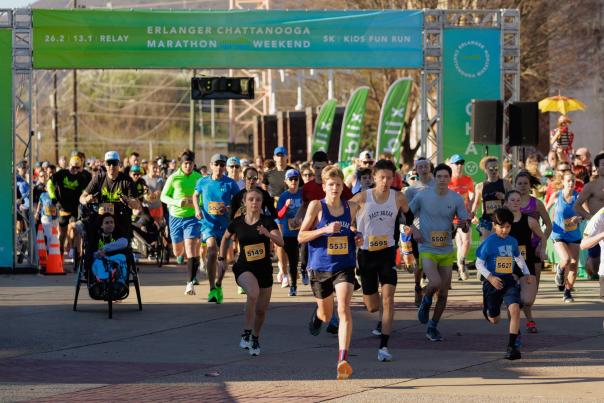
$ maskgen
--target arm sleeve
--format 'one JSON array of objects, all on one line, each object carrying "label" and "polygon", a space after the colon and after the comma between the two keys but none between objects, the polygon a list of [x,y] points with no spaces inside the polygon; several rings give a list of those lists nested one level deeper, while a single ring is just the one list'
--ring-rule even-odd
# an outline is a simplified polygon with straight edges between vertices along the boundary
[{"label": "arm sleeve", "polygon": [[46,191],[47,191],[49,196],[52,200],[56,200],[57,199],[56,194],[56,188],[53,180],[49,180],[47,183],[46,187]]},{"label": "arm sleeve", "polygon": [[477,257],[475,264],[476,268],[485,279],[489,277],[489,275],[491,275],[490,271],[488,270],[486,266],[486,262],[480,258]]},{"label": "arm sleeve", "polygon": [[122,237],[113,242],[107,244],[102,248],[108,253],[124,249],[128,246],[128,241],[127,239]]},{"label": "arm sleeve", "polygon": [[514,259],[516,263],[520,268],[522,271],[524,275],[530,275],[530,272],[523,257],[520,255],[516,256],[515,255]]},{"label": "arm sleeve", "polygon": [[170,176],[167,180],[165,185],[162,190],[160,198],[161,202],[162,202],[169,206],[175,206],[179,207],[180,203],[173,198],[172,199],[173,191],[172,185],[173,177],[174,176]]},{"label": "arm sleeve", "polygon": [[276,208],[277,212],[277,218],[281,220],[284,218],[287,213],[288,208],[285,204],[286,200],[286,198],[283,193],[279,198]]}]

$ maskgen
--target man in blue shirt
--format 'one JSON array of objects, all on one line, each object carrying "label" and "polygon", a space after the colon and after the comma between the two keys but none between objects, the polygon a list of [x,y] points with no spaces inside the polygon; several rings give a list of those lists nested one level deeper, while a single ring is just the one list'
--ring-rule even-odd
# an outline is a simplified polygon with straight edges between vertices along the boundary
[{"label": "man in blue shirt", "polygon": [[[509,360],[521,359],[521,354],[517,347],[520,323],[520,287],[512,272],[515,261],[525,275],[529,276],[530,272],[520,252],[516,239],[509,235],[514,219],[513,213],[505,208],[499,208],[492,215],[494,233],[490,235],[482,242],[477,251],[476,267],[485,279],[483,283],[483,314],[490,323],[495,324],[500,321],[500,308],[503,301],[508,307],[510,321],[509,330],[509,341],[506,353],[504,357]],[[531,278],[527,277],[528,285],[532,282]]]},{"label": "man in blue shirt", "polygon": [[[216,265],[220,243],[228,225],[229,211],[232,197],[239,192],[239,187],[234,180],[225,175],[227,156],[220,154],[214,154],[211,158],[211,175],[200,179],[195,186],[193,201],[197,218],[201,220],[201,232],[202,240],[207,246],[207,267],[210,290],[208,297],[208,302],[222,303],[223,297],[221,285],[216,282]],[[203,198],[201,206],[199,200],[200,194]]]}]

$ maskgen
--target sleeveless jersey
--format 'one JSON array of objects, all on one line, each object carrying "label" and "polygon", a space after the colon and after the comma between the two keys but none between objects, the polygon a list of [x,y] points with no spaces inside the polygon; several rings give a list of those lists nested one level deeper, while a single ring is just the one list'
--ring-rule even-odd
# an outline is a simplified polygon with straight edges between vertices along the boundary
[{"label": "sleeveless jersey", "polygon": [[498,208],[503,207],[503,201],[496,197],[496,193],[505,193],[505,189],[503,180],[501,178],[494,182],[484,182],[482,192],[482,202],[483,218],[490,218],[491,214]]},{"label": "sleeveless jersey", "polygon": [[322,216],[316,228],[324,227],[335,221],[342,224],[340,232],[336,234],[324,234],[317,238],[309,242],[308,248],[309,258],[308,269],[323,272],[336,272],[356,267],[356,260],[354,236],[350,229],[351,221],[351,216],[350,209],[347,202],[343,201],[344,212],[341,216],[335,217],[331,215],[324,199],[320,201],[322,210]]},{"label": "sleeveless jersey", "polygon": [[559,191],[554,214],[552,235],[552,239],[567,242],[576,242],[581,240],[581,232],[578,224],[573,224],[569,220],[577,214],[573,211],[573,206],[579,194],[574,190],[570,203],[567,203],[563,196],[563,190]]},{"label": "sleeveless jersey", "polygon": [[[521,213],[525,214],[533,218],[539,222],[540,215],[537,209],[537,200],[534,196],[530,196],[528,204],[524,207],[520,208]],[[539,237],[535,235],[532,236],[531,245],[535,248],[539,243]]]},{"label": "sleeveless jersey", "polygon": [[389,188],[389,195],[387,201],[381,204],[377,203],[373,196],[373,190],[366,191],[366,200],[363,211],[358,212],[356,218],[358,229],[363,235],[363,244],[362,249],[369,251],[378,251],[395,245],[395,237],[394,239],[395,225],[398,211],[396,203],[396,192]]},{"label": "sleeveless jersey", "polygon": [[[532,232],[529,226],[528,221],[529,216],[526,214],[522,214],[520,220],[512,224],[510,234],[508,234],[517,240],[521,255],[525,260],[532,274],[535,271],[532,267],[534,261],[534,249],[531,243],[531,238]],[[514,270],[517,274],[522,272],[520,268],[514,262]]]}]

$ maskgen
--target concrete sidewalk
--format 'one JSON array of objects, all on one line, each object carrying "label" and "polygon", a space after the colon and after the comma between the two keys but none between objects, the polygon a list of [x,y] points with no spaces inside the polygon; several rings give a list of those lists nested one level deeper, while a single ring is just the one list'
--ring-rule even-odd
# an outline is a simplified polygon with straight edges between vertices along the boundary
[{"label": "concrete sidewalk", "polygon": [[411,274],[399,273],[394,331],[389,341],[394,362],[377,362],[378,337],[370,335],[378,317],[363,310],[362,295],[358,290],[353,297],[354,330],[349,357],[354,370],[352,380],[336,382],[337,337],[323,332],[317,338],[309,335],[307,325],[314,303],[309,287],[300,285],[298,297],[287,297],[287,290],[275,285],[266,324],[260,338],[262,355],[251,358],[238,344],[243,324],[243,296],[237,295],[232,275],[225,279],[225,301],[221,306],[205,302],[208,290],[207,281],[196,287],[198,296],[184,296],[185,267],[158,267],[141,265],[143,312],[138,311],[133,286],[128,300],[114,306],[114,319],[107,319],[106,304],[89,299],[86,289],[81,291],[78,312],[72,312],[74,275],[48,277],[28,275],[0,276],[0,346],[0,401],[68,402],[73,401],[359,401],[565,401],[604,401],[604,306],[598,296],[597,282],[579,281],[576,286],[575,304],[563,304],[549,272],[544,274],[535,312],[540,334],[523,334],[523,359],[511,362],[502,359],[507,341],[507,320],[496,326],[488,325],[481,313],[481,289],[477,281],[454,282],[449,299],[449,306],[439,327],[446,341],[439,343],[430,342],[424,337],[425,327],[416,320]]}]

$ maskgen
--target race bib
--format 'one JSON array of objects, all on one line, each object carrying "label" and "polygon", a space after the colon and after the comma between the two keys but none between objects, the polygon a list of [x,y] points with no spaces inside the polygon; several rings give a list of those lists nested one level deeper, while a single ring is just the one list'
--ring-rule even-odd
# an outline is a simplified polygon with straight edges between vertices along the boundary
[{"label": "race bib", "polygon": [[109,213],[113,215],[115,214],[115,210],[114,205],[113,203],[101,203],[99,210],[99,214],[102,214]]},{"label": "race bib", "polygon": [[300,225],[299,220],[297,223],[296,220],[293,218],[289,219],[288,218],[287,224],[290,231],[296,231],[300,229]]},{"label": "race bib", "polygon": [[430,232],[430,241],[433,247],[443,247],[448,245],[449,233],[448,231],[434,231]]},{"label": "race bib", "polygon": [[383,235],[375,236],[370,235],[369,237],[368,244],[368,250],[371,251],[378,251],[384,249],[388,247],[388,237],[387,235]]},{"label": "race bib", "polygon": [[182,207],[184,208],[188,208],[193,207],[193,200],[192,196],[186,196],[184,197],[183,198],[183,202]]},{"label": "race bib", "polygon": [[348,236],[329,236],[327,242],[327,251],[328,255],[348,255]]},{"label": "race bib", "polygon": [[412,253],[413,249],[412,244],[411,242],[401,242],[401,251],[404,253]]},{"label": "race bib", "polygon": [[564,220],[564,228],[565,232],[568,232],[573,231],[577,229],[577,223],[573,223],[571,218]]},{"label": "race bib", "polygon": [[253,244],[244,246],[244,250],[246,261],[250,262],[259,260],[264,259],[265,255],[265,247],[264,243],[259,243],[257,244]]},{"label": "race bib", "polygon": [[512,274],[513,270],[513,258],[509,256],[498,256],[496,259],[496,267],[495,272],[501,274]]},{"label": "race bib", "polygon": [[485,204],[486,214],[490,214],[494,213],[495,210],[502,207],[502,201],[500,200],[488,200],[490,201],[485,201]]},{"label": "race bib", "polygon": [[222,215],[223,208],[224,206],[224,202],[214,202],[210,201],[209,203],[208,201],[208,213],[212,215]]},{"label": "race bib", "polygon": [[521,256],[526,260],[527,258],[526,250],[526,246],[524,245],[519,245],[519,248]]},{"label": "race bib", "polygon": [[44,211],[46,216],[56,216],[57,214],[57,210],[56,206],[46,206]]}]

